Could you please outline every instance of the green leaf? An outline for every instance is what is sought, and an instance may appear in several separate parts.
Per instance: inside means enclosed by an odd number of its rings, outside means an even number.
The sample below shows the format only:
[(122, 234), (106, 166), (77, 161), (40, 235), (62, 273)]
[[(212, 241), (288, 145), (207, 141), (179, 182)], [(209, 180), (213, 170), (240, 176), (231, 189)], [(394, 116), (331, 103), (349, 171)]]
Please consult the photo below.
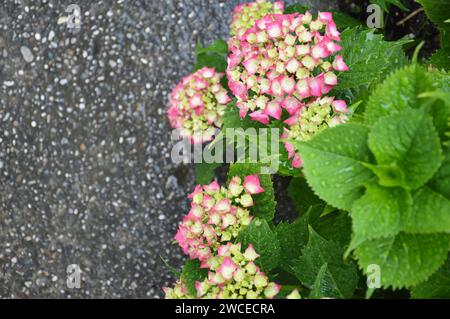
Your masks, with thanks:
[(352, 28), (360, 26), (362, 26), (362, 22), (346, 13), (340, 11), (334, 10), (332, 10), (333, 16), (333, 18), (339, 30), (344, 30), (347, 28)]
[(285, 9), (284, 13), (287, 14), (299, 13), (303, 14), (310, 9), (308, 8), (310, 7), (300, 4), (295, 4), (290, 6), (289, 6)]
[(204, 163), (199, 163), (195, 165), (196, 171), (196, 179), (197, 183), (201, 185), (205, 185), (209, 184), (214, 180), (215, 176), (215, 170), (223, 165), (223, 164), (214, 163), (210, 164), (203, 162)]
[[(321, 237), (310, 227), (310, 233), (308, 245), (305, 248), (302, 255), (294, 268), (295, 273), (303, 285), (313, 290), (315, 295), (319, 292), (326, 293), (334, 294), (326, 297), (341, 298), (352, 298), (358, 282), (358, 276), (356, 266), (351, 262), (345, 262), (343, 259), (343, 249), (336, 244)], [(328, 286), (328, 290), (323, 288)]]
[(411, 195), (402, 189), (398, 188), (385, 188), (373, 183), (366, 184), (367, 190), (365, 195), (354, 203), (351, 212), (353, 223), (354, 237), (352, 247), (354, 248), (365, 241), (380, 238), (391, 237), (397, 235), (401, 230), (401, 217), (411, 209), (412, 202)]
[(195, 284), (198, 281), (203, 281), (207, 276), (207, 269), (201, 269), (200, 266), (201, 265), (199, 260), (187, 260), (183, 268), (181, 276), (185, 283), (189, 293), (194, 299), (197, 295)]
[(450, 257), (441, 269), (425, 282), (413, 288), (411, 293), (414, 299), (450, 299)]
[(450, 25), (444, 21), (449, 19), (450, 6), (450, 2), (446, 0), (416, 0), (416, 2), (420, 3), (424, 8), (428, 18), (440, 28), (446, 30), (450, 29)]
[(399, 0), (370, 0), (371, 3), (379, 5), (385, 12), (389, 12), (390, 6), (393, 5), (397, 6), (399, 8), (404, 11), (409, 11), (409, 9)]
[(340, 44), (343, 48), (342, 54), (345, 58), (345, 60), (351, 71), (339, 74), (339, 83), (334, 90), (336, 92), (341, 92), (347, 89), (356, 89), (362, 86), (367, 88), (373, 83), (381, 82), (389, 73), (406, 64), (406, 57), (401, 47), (409, 41), (401, 40), (393, 42), (383, 41), (383, 35), (375, 34), (374, 30), (358, 28), (352, 28), (344, 31), (341, 36), (342, 40)]
[(324, 264), (320, 269), (315, 282), (310, 293), (309, 298), (312, 299), (335, 298), (342, 298), (339, 289), (333, 279), (333, 277), (328, 268), (328, 264)]
[(381, 269), (381, 279), (383, 287), (387, 288), (391, 287), (396, 289), (415, 286), (425, 281), (442, 266), (447, 257), (449, 246), (449, 236), (442, 234), (432, 234), (428, 235), (418, 234), (409, 234), (401, 233), (394, 237), (385, 238), (368, 241), (358, 247), (355, 252), (360, 267), (365, 273), (370, 265), (378, 265)]
[(323, 210), (323, 205), (317, 205), (310, 208), (307, 213), (300, 217), (293, 223), (282, 222), (276, 226), (275, 230), (280, 246), (284, 250), (280, 257), (280, 268), (290, 273), (292, 272), (292, 266), (296, 260), (300, 257), (302, 248), (308, 243), (309, 234), (308, 225), (315, 225)]
[(266, 272), (273, 270), (279, 265), (281, 254), (280, 245), (276, 234), (270, 227), (266, 220), (257, 218), (252, 221), (252, 223), (244, 229), (239, 235), (235, 242), (241, 242), (244, 249), (250, 244), (252, 244), (255, 250), (261, 256), (255, 262)]
[(436, 233), (441, 232), (446, 233), (450, 233), (450, 200), (438, 193), (427, 187), (423, 187), (414, 193), (414, 199), (413, 209), (405, 216), (404, 225), (404, 231), (410, 233)]
[(197, 56), (197, 62), (195, 66), (194, 67), (194, 71), (198, 70), (204, 67), (214, 68), (217, 72), (225, 72), (227, 67), (227, 62), (224, 56), (214, 53), (202, 53)]
[(227, 55), (228, 53), (228, 45), (226, 41), (221, 39), (217, 39), (213, 44), (208, 47), (204, 48), (200, 45), (199, 44), (196, 51), (197, 55), (198, 55), (206, 53), (215, 53)]
[(323, 204), (323, 201), (318, 197), (314, 193), (309, 186), (306, 181), (303, 177), (299, 177), (292, 179), (288, 188), (288, 193), (296, 209), (299, 214), (304, 214), (312, 206), (320, 204)]
[(414, 64), (397, 71), (390, 76), (380, 85), (373, 91), (366, 108), (366, 120), (368, 124), (374, 124), (382, 117), (401, 113), (406, 110), (415, 108), (418, 109), (423, 105), (425, 101), (419, 98), (419, 94), (434, 90), (433, 85), (433, 81), (429, 73), (421, 66)]
[(432, 56), (429, 62), (437, 68), (441, 69), (450, 70), (450, 50), (446, 49), (438, 49)]
[(374, 178), (374, 174), (363, 164), (371, 162), (371, 155), (367, 144), (367, 140), (369, 129), (363, 125), (355, 124), (346, 124), (326, 130), (316, 136), (308, 142), (292, 142), (296, 147), (301, 155), (304, 163), (304, 169), (306, 178), (309, 184), (317, 195), (331, 205), (343, 210), (350, 210), (354, 201), (360, 198), (364, 193), (364, 184), (370, 179)]
[(339, 211), (334, 211), (330, 213), (325, 215), (320, 218), (315, 222), (311, 224), (320, 236), (330, 241), (334, 242), (338, 244), (342, 247), (348, 246), (350, 242), (352, 233), (352, 220), (347, 212)]
[(276, 205), (274, 192), (272, 180), (270, 175), (261, 174), (262, 166), (261, 164), (245, 164), (237, 163), (231, 165), (229, 171), (228, 175), (230, 180), (233, 176), (238, 176), (243, 179), (247, 176), (258, 174), (260, 180), (261, 186), (264, 190), (264, 192), (260, 194), (252, 196), (254, 200), (254, 205), (251, 210), (254, 216), (265, 219), (268, 221), (272, 221), (274, 217)]
[(450, 151), (448, 148), (446, 151), (446, 156), (443, 163), (438, 172), (433, 178), (429, 185), (429, 187), (438, 193), (450, 200)]
[(373, 126), (369, 135), (369, 146), (380, 165), (393, 165), (401, 170), (403, 174), (395, 174), (394, 179), (400, 175), (404, 181), (398, 181), (398, 186), (402, 186), (402, 182), (412, 189), (419, 188), (429, 181), (438, 170), (442, 162), (442, 151), (438, 134), (435, 129), (431, 117), (422, 111), (415, 110), (411, 110), (398, 115), (393, 115), (382, 118)]

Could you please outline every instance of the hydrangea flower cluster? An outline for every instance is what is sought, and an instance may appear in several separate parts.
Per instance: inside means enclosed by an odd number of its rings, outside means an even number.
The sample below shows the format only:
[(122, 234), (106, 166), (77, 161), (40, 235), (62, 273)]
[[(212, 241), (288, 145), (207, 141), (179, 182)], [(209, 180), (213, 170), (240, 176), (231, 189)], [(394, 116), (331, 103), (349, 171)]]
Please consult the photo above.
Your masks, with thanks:
[(282, 14), (284, 10), (284, 3), (280, 1), (273, 3), (269, 2), (266, 0), (257, 0), (257, 1), (249, 3), (242, 4), (235, 7), (232, 18), (231, 29), (231, 36), (239, 35), (243, 35), (245, 32), (247, 30), (254, 26), (255, 22), (269, 14)]
[[(348, 110), (345, 101), (335, 100), (331, 97), (325, 97), (323, 98), (318, 98), (302, 108), (300, 113), (298, 115), (298, 119), (294, 119), (288, 128), (286, 128), (282, 138), (284, 140), (307, 141), (311, 139), (315, 135), (326, 129), (345, 123), (348, 119)], [(286, 141), (284, 144), (289, 154), (289, 159), (292, 159), (292, 164), (294, 168), (301, 168), (302, 162), (300, 155), (296, 153), (293, 145)]]
[(231, 100), (226, 90), (221, 84), (221, 79), (224, 75), (216, 72), (215, 69), (205, 67), (186, 77), (177, 85), (170, 95), (169, 102), (168, 116), (171, 126), (176, 129), (180, 129), (181, 135), (184, 138), (190, 139), (192, 143), (199, 144), (213, 140), (216, 128), (221, 128), (222, 124), (221, 119), (225, 112), (227, 105)]
[(163, 288), (163, 290), (165, 294), (165, 298), (168, 299), (174, 300), (187, 299), (193, 299), (193, 297), (189, 295), (188, 289), (187, 288), (183, 280), (181, 279), (175, 284), (174, 288)]
[(236, 98), (241, 117), (245, 117), (250, 111), (250, 117), (254, 120), (267, 125), (271, 119), (280, 120), (285, 109), (290, 116), (289, 123), (298, 119), (306, 99), (315, 98), (328, 94), (339, 81), (334, 71), (349, 71), (341, 55), (334, 55), (342, 49), (338, 44), (340, 40), (340, 34), (332, 17), (332, 13), (326, 12), (320, 12), (316, 20), (308, 11), (304, 14), (297, 13), (288, 15), (272, 14), (268, 15), (256, 22), (255, 26), (230, 40), (230, 53), (228, 60), (227, 76), (229, 81), (229, 86)]
[(281, 286), (275, 283), (269, 281), (268, 277), (256, 266), (254, 262), (259, 256), (250, 244), (243, 254), (241, 251), (241, 244), (235, 244), (229, 243), (218, 248), (218, 255), (213, 257), (208, 260), (210, 271), (206, 280), (196, 283), (197, 298), (214, 299), (272, 299), (280, 292)]
[(264, 192), (260, 184), (259, 177), (255, 175), (246, 177), (244, 181), (239, 177), (234, 177), (230, 182), (228, 188), (222, 187), (216, 182), (206, 186), (197, 186), (194, 192), (189, 197), (192, 201), (190, 212), (184, 219), (180, 226), (175, 238), (185, 253), (192, 259), (199, 259), (202, 263), (202, 267), (209, 268), (207, 262), (218, 250), (221, 244), (235, 239), (243, 228), (249, 225), (252, 219), (248, 209), (254, 205), (252, 196)]

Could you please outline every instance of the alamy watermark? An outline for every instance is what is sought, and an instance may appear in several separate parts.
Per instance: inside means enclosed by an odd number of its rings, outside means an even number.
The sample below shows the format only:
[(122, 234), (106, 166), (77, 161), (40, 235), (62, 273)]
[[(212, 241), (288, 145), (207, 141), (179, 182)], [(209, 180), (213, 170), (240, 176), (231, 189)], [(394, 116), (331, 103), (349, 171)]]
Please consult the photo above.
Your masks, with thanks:
[(80, 266), (76, 264), (73, 264), (68, 266), (66, 271), (67, 273), (67, 278), (66, 282), (68, 290), (69, 289), (80, 289), (81, 287), (81, 270)]
[(381, 273), (381, 268), (380, 266), (376, 264), (372, 264), (367, 267), (367, 285), (369, 289), (379, 289), (382, 287), (381, 278), (382, 280)]

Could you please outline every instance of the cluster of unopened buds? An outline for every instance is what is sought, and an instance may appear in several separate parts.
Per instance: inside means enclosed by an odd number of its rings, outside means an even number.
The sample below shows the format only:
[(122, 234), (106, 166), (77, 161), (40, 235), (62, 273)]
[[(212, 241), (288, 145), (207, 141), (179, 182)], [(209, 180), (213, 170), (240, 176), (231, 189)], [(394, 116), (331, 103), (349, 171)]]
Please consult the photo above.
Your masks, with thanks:
[(250, 224), (252, 218), (248, 209), (253, 206), (254, 202), (252, 196), (263, 192), (258, 175), (244, 177), (244, 181), (239, 177), (234, 177), (230, 182), (228, 188), (222, 187), (216, 182), (206, 186), (197, 186), (194, 192), (189, 197), (192, 201), (190, 212), (184, 219), (180, 226), (175, 238), (185, 253), (192, 259), (199, 259), (202, 263), (202, 267), (207, 267), (206, 263), (217, 251), (219, 246), (236, 238), (241, 230)]
[(289, 159), (292, 159), (292, 164), (294, 168), (302, 168), (302, 161), (300, 155), (295, 152), (295, 147), (287, 141), (308, 141), (317, 134), (329, 128), (345, 123), (348, 119), (348, 110), (345, 101), (335, 100), (331, 97), (325, 97), (323, 98), (317, 98), (301, 109), (301, 111), (295, 119), (290, 124), (289, 128), (285, 128), (282, 138), (289, 155)]
[(199, 144), (211, 141), (215, 134), (216, 128), (221, 128), (222, 124), (222, 117), (228, 104), (231, 100), (225, 88), (221, 85), (221, 81), (223, 74), (215, 72), (215, 69), (205, 67), (186, 77), (177, 85), (170, 95), (168, 115), (171, 126), (176, 129), (180, 130), (181, 137), (188, 139), (195, 144)]
[(284, 10), (284, 2), (278, 1), (273, 3), (266, 0), (259, 0), (250, 3), (246, 3), (236, 6), (233, 13), (231, 27), (231, 36), (239, 35), (243, 35), (245, 32), (247, 30), (254, 26), (255, 22), (269, 14), (282, 14)]
[(271, 299), (278, 295), (281, 289), (280, 285), (270, 282), (269, 278), (265, 275), (255, 263), (256, 259), (260, 257), (250, 244), (243, 254), (241, 250), (242, 248), (241, 243), (237, 244), (229, 243), (218, 248), (217, 255), (209, 258), (207, 262), (209, 271), (206, 279), (201, 282), (196, 282), (195, 286), (197, 294), (196, 296), (190, 296), (184, 283), (180, 281), (171, 289), (164, 289), (167, 299), (201, 298), (199, 299)]
[[(324, 117), (324, 111), (318, 105), (323, 106), (329, 113), (334, 122), (342, 122), (346, 118), (335, 114), (347, 112), (346, 101), (331, 100), (331, 103), (324, 103), (319, 99), (327, 95), (338, 83), (337, 73), (349, 70), (341, 55), (336, 54), (343, 48), (338, 44), (342, 39), (330, 12), (320, 12), (315, 20), (310, 12), (304, 14), (270, 14), (257, 21), (255, 25), (240, 35), (233, 37), (230, 41), (230, 53), (228, 61), (227, 75), (230, 89), (237, 98), (237, 104), (242, 118), (248, 115), (255, 121), (267, 125), (273, 120), (284, 120), (285, 124), (292, 128), (288, 131), (298, 131), (298, 127), (306, 123), (308, 127), (298, 133), (286, 134), (293, 138), (303, 139), (301, 135), (313, 136), (313, 131), (319, 132), (324, 125), (318, 125), (320, 117)], [(301, 167), (301, 158), (289, 150), (294, 167)], [(301, 120), (307, 113), (310, 118)]]
[(196, 282), (197, 298), (216, 299), (272, 299), (280, 292), (281, 286), (269, 281), (268, 277), (259, 269), (254, 262), (259, 256), (250, 244), (243, 254), (241, 251), (241, 244), (230, 244), (219, 247), (218, 251), (218, 255), (211, 258), (207, 261), (210, 270), (208, 274), (208, 278), (202, 282)]
[(338, 55), (331, 61), (330, 57), (342, 49), (337, 43), (340, 39), (340, 35), (330, 13), (319, 13), (318, 19), (314, 20), (309, 12), (302, 14), (279, 15), (275, 14), (269, 15), (257, 21), (255, 26), (247, 31), (241, 36), (234, 37), (231, 43), (231, 52), (228, 59), (227, 75), (230, 88), (238, 100), (237, 105), (243, 118), (249, 111), (252, 119), (267, 125), (271, 118), (281, 120), (284, 108), (291, 118), (297, 118), (306, 99), (320, 97), (329, 93), (338, 82), (338, 78), (334, 71), (347, 71), (348, 67), (343, 60), (342, 56)]

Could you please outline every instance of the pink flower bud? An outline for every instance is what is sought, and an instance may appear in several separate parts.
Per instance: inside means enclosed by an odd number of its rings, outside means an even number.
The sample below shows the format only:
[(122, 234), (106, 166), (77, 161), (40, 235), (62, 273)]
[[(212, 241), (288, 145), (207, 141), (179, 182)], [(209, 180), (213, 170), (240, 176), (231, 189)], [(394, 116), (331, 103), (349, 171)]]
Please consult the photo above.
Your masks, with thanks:
[(333, 63), (333, 68), (338, 71), (349, 71), (349, 68), (345, 63), (342, 55), (337, 55)]
[(256, 111), (252, 113), (251, 112), (250, 116), (253, 120), (261, 123), (265, 125), (269, 124), (269, 116), (263, 113), (263, 111)]
[(219, 191), (220, 191), (220, 186), (217, 181), (213, 181), (212, 183), (203, 187), (204, 191), (209, 195), (211, 195)]
[(274, 118), (279, 120), (281, 117), (282, 113), (282, 109), (280, 105), (280, 103), (275, 100), (269, 102), (266, 107), (264, 111), (264, 114), (268, 115)]
[(269, 299), (273, 299), (281, 290), (281, 286), (277, 284), (273, 283), (269, 283), (265, 289), (264, 291), (264, 295)]
[(249, 261), (255, 261), (258, 257), (259, 259), (260, 255), (256, 253), (256, 252), (253, 247), (250, 243), (244, 254), (244, 257)]
[(320, 97), (322, 95), (324, 84), (325, 84), (324, 79), (324, 75), (323, 73), (318, 76), (310, 80), (310, 91), (312, 96)]
[(338, 84), (338, 79), (336, 75), (337, 74), (331, 73), (333, 72), (329, 72), (325, 74), (324, 79), (325, 84), (332, 86), (334, 86)]
[(232, 279), (233, 277), (234, 272), (237, 270), (237, 265), (228, 257), (226, 257), (217, 272), (219, 274), (227, 281)]
[(347, 105), (346, 101), (342, 100), (336, 100), (332, 103), (333, 109), (334, 107), (335, 112), (340, 113), (347, 113), (348, 111)]
[(288, 97), (281, 102), (281, 106), (291, 115), (294, 115), (302, 106), (302, 104), (297, 98), (293, 97)]

